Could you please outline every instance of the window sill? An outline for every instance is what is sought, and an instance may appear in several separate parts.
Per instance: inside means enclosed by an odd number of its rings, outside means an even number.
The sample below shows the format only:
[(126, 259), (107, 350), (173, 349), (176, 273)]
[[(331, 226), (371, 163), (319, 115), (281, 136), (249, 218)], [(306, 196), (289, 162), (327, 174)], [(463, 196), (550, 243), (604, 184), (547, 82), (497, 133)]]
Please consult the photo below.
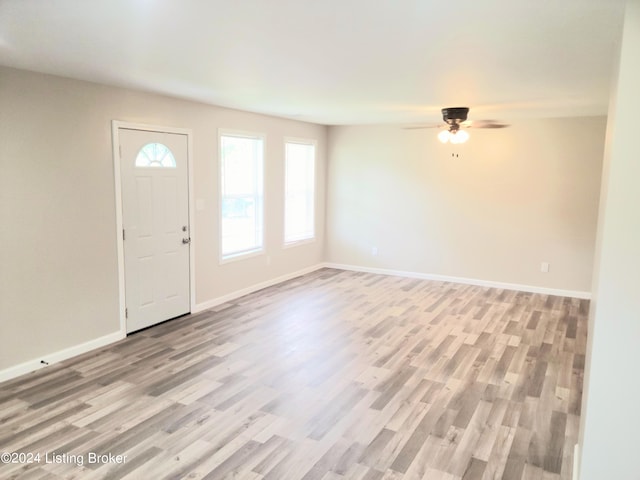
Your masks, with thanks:
[(314, 237), (312, 238), (304, 239), (288, 242), (283, 245), (283, 249), (286, 249), (304, 245), (311, 244), (316, 242), (316, 238)]
[(224, 257), (220, 257), (219, 262), (220, 265), (231, 263), (242, 260), (262, 255), (265, 253), (264, 247), (259, 249), (257, 249), (230, 255)]

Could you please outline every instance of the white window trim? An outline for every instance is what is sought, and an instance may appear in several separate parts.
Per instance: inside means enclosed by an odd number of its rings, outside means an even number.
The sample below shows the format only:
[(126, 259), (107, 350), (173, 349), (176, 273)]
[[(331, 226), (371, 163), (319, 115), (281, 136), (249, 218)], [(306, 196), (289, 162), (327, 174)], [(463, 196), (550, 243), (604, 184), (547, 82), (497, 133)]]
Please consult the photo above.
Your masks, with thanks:
[[(163, 145), (167, 150), (168, 155), (169, 155), (173, 164), (171, 165), (165, 165), (161, 163), (157, 164), (151, 163), (147, 165), (143, 165), (138, 163), (140, 156), (145, 149), (150, 145), (154, 145), (154, 143), (147, 143), (140, 149), (135, 159), (135, 168), (148, 169), (156, 169), (177, 168), (177, 164), (175, 158), (173, 154), (167, 147)], [(149, 156), (145, 153), (144, 155), (150, 160), (151, 160)]]
[[(318, 142), (314, 139), (295, 137), (284, 137), (283, 145), (284, 155), (284, 183), (283, 220), (283, 228), (282, 233), (283, 243), (282, 248), (286, 249), (309, 244), (315, 243), (317, 239), (317, 216), (318, 194), (318, 176), (317, 147)], [(314, 191), (313, 198), (314, 202), (313, 211), (313, 237), (290, 241), (286, 241), (286, 154), (286, 147), (287, 143), (293, 143), (305, 145), (313, 145), (314, 149)]]
[(310, 238), (303, 239), (291, 241), (289, 242), (285, 242), (282, 247), (283, 249), (287, 249), (295, 247), (314, 243), (318, 240), (316, 240), (315, 231), (314, 233), (314, 237)]
[(253, 249), (230, 254), (224, 257), (220, 256), (219, 265), (222, 265), (239, 261), (258, 256), (265, 255), (265, 248), (263, 247), (259, 249)]
[[(219, 265), (230, 263), (265, 254), (266, 228), (265, 216), (266, 194), (265, 184), (266, 156), (266, 134), (257, 132), (218, 128), (218, 164), (217, 168), (218, 180), (218, 219)], [(222, 165), (222, 136), (230, 136), (254, 139), (260, 139), (262, 142), (262, 243), (261, 247), (246, 250), (225, 255), (222, 251)]]

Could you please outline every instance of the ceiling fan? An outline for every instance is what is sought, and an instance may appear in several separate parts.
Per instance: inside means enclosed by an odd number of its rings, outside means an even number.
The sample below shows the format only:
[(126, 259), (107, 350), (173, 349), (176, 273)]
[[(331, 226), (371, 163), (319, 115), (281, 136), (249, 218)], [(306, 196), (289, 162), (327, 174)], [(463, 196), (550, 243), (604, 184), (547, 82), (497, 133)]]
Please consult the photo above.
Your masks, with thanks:
[(448, 107), (441, 110), (444, 121), (446, 125), (433, 125), (409, 127), (404, 127), (407, 129), (444, 128), (438, 135), (439, 140), (443, 143), (449, 142), (455, 144), (463, 143), (467, 141), (470, 135), (464, 129), (471, 128), (487, 128), (492, 129), (505, 128), (510, 125), (501, 123), (494, 120), (486, 120), (472, 121), (468, 120), (469, 107)]

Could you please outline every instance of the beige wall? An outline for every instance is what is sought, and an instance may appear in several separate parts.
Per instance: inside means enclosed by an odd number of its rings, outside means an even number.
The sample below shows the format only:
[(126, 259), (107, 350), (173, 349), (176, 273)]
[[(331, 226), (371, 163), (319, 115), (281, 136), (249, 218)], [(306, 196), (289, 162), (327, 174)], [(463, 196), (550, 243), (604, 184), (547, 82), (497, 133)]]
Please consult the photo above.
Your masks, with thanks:
[[(605, 121), (604, 117), (515, 122), (508, 130), (473, 130), (471, 142), (457, 149), (437, 143), (434, 130), (406, 130), (396, 127), (330, 127), (326, 127), (243, 112), (154, 95), (0, 67), (0, 241), (0, 370), (118, 331), (118, 297), (113, 166), (111, 140), (111, 120), (193, 129), (195, 199), (204, 200), (204, 211), (195, 211), (196, 303), (202, 303), (305, 268), (323, 261), (575, 291), (589, 291)], [(217, 133), (218, 127), (266, 133), (266, 255), (222, 265), (218, 264)], [(283, 224), (283, 137), (317, 138), (319, 171), (317, 243), (289, 249), (281, 247)], [(542, 261), (551, 263), (549, 274), (539, 272)], [(325, 203), (328, 241), (324, 242)], [(331, 186), (325, 202), (325, 185)]]
[[(606, 118), (601, 117), (515, 121), (509, 129), (471, 130), (471, 141), (461, 146), (442, 145), (436, 138), (437, 130), (405, 130), (398, 127), (330, 127), (327, 227), (327, 260), (336, 263), (466, 278), (580, 292), (590, 292), (601, 169)], [(541, 261), (550, 263), (550, 273), (540, 273)], [(372, 255), (372, 247), (378, 247), (378, 256)]]
[(640, 0), (632, 0), (627, 3), (617, 82), (614, 86), (610, 111), (598, 233), (597, 265), (593, 283), (594, 299), (591, 307), (581, 426), (581, 480), (598, 480), (602, 479), (639, 480), (638, 449), (640, 382), (636, 369), (640, 363), (640, 147), (637, 131), (637, 118), (640, 105), (638, 90), (640, 83)]
[[(114, 183), (110, 122), (114, 120), (193, 129), (195, 199), (204, 199), (204, 210), (195, 212), (196, 302), (201, 303), (322, 262), (324, 244), (326, 127), (237, 111), (154, 95), (10, 69), (0, 68), (0, 246), (0, 370), (116, 332), (119, 328)], [(266, 133), (266, 255), (222, 265), (218, 264), (218, 192), (217, 133), (218, 127)], [(289, 249), (282, 249), (283, 213), (283, 140), (285, 136), (318, 139), (317, 242)]]

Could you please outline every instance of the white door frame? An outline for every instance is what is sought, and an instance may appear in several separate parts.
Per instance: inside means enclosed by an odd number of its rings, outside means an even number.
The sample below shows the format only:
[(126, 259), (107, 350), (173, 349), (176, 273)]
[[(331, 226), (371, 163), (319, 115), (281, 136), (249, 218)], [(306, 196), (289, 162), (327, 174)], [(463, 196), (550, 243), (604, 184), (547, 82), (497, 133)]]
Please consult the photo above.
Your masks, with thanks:
[(119, 129), (123, 128), (135, 130), (187, 135), (188, 199), (189, 232), (191, 240), (189, 251), (190, 283), (190, 311), (194, 312), (196, 307), (195, 300), (195, 228), (193, 208), (194, 204), (192, 141), (193, 134), (191, 129), (168, 127), (112, 120), (112, 143), (114, 170), (115, 203), (116, 209), (116, 234), (118, 269), (119, 313), (120, 325), (120, 331), (125, 337), (127, 331), (125, 310), (126, 306), (125, 281), (124, 244), (123, 238), (122, 195), (121, 174), (120, 165), (121, 159), (120, 152)]

